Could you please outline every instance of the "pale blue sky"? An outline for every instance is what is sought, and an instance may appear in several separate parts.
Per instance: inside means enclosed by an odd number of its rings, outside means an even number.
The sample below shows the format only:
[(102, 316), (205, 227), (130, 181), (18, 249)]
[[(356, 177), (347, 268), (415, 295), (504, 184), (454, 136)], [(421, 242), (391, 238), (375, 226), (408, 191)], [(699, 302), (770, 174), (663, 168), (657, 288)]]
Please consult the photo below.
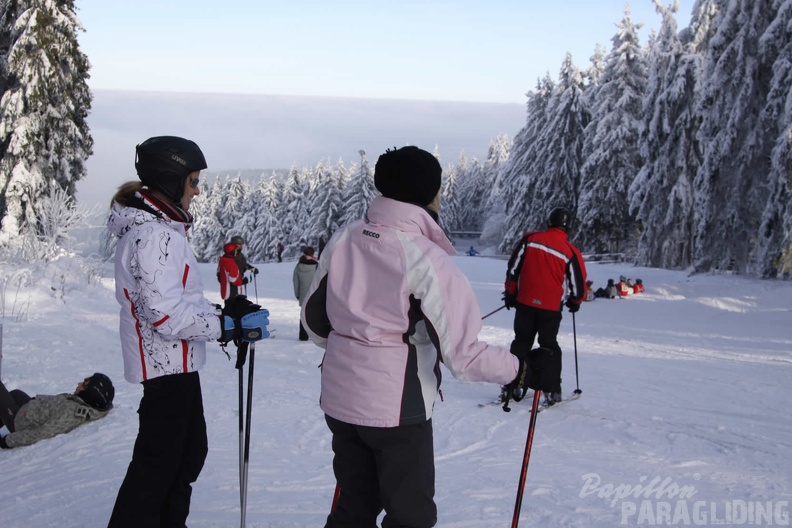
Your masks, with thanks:
[[(87, 32), (80, 35), (80, 45), (92, 63), (90, 86), (94, 89), (269, 94), (524, 103), (526, 94), (547, 71), (555, 79), (566, 51), (571, 53), (577, 66), (586, 69), (597, 42), (610, 51), (612, 37), (626, 9), (624, 0), (400, 0), (396, 1), (362, 0), (209, 0), (76, 0), (77, 13)], [(643, 22), (642, 43), (646, 41), (649, 28), (657, 28), (661, 21), (651, 0), (633, 0), (630, 5), (633, 21)], [(681, 0), (677, 18), (679, 27), (688, 26), (694, 0)]]

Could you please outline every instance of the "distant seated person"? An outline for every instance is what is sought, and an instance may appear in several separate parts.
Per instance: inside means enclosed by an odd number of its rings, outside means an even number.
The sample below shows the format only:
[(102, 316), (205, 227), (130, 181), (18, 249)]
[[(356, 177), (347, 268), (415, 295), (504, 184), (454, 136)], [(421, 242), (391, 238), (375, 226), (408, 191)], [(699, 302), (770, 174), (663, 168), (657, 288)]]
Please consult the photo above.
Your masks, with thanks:
[(471, 256), (476, 256), (480, 254), (474, 247), (475, 246), (471, 246), (468, 252), (468, 255)]
[(64, 393), (56, 395), (38, 395), (31, 397), (23, 391), (16, 389), (9, 392), (0, 381), (0, 422), (8, 432), (0, 438), (0, 447), (6, 449), (29, 445), (68, 432), (89, 421), (94, 421), (106, 416), (112, 407), (114, 388), (110, 379), (102, 373), (96, 373), (80, 382), (73, 394)]
[(595, 297), (601, 298), (612, 299), (619, 297), (618, 290), (613, 279), (609, 279), (606, 288), (599, 288), (595, 293)]
[(642, 279), (639, 278), (635, 280), (634, 288), (633, 289), (635, 294), (642, 293), (645, 291), (644, 284), (643, 286)]
[(626, 297), (632, 293), (631, 289), (627, 283), (627, 279), (625, 276), (621, 276), (619, 282), (616, 286), (620, 297)]
[(583, 301), (593, 301), (595, 298), (595, 293), (592, 287), (594, 281), (590, 280), (586, 280), (586, 289)]

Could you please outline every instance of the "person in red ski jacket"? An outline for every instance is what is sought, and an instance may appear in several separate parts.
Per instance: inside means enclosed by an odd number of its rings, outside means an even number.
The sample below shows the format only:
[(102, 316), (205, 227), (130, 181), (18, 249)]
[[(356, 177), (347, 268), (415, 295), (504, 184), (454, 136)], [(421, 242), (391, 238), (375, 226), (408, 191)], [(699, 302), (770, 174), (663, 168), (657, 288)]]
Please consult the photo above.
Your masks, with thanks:
[[(507, 308), (516, 308), (514, 323), (515, 338), (511, 344), (511, 352), (518, 356), (531, 350), (537, 335), (539, 346), (561, 354), (561, 349), (557, 341), (557, 335), (562, 317), (561, 311), (564, 305), (573, 313), (577, 312), (585, 296), (586, 286), (586, 270), (581, 252), (568, 240), (567, 232), (571, 222), (571, 213), (566, 208), (558, 207), (551, 211), (547, 222), (548, 228), (544, 231), (526, 233), (516, 246), (509, 260), (505, 285), (504, 300)], [(554, 390), (544, 393), (548, 404), (552, 404), (562, 399), (560, 377)], [(505, 387), (502, 391), (502, 398), (506, 398)], [(568, 291), (568, 297), (564, 304), (564, 298)]]
[(620, 297), (624, 298), (625, 297), (632, 293), (627, 283), (626, 276), (620, 276), (620, 281), (616, 285), (616, 287)]
[(220, 258), (218, 264), (217, 276), (220, 283), (220, 293), (223, 300), (236, 297), (239, 293), (239, 287), (248, 283), (247, 277), (243, 278), (235, 259), (236, 254), (240, 247), (236, 243), (230, 242), (223, 245), (224, 253)]
[(636, 279), (634, 286), (634, 292), (635, 294), (642, 293), (645, 291), (644, 285), (643, 284), (642, 279), (638, 278), (640, 279)]
[(588, 280), (586, 282), (586, 289), (583, 301), (593, 301), (595, 298), (595, 294), (592, 286), (594, 281)]

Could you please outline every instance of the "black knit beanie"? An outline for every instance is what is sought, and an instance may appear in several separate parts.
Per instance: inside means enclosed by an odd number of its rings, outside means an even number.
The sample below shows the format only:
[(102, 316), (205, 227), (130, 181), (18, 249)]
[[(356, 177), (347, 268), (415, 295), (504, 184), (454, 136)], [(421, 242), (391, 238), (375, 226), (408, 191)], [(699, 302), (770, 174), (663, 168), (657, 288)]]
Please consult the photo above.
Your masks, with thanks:
[(374, 181), (376, 188), (381, 192), (383, 196), (404, 202), (425, 206), (432, 202), (440, 189), (442, 169), (438, 161), (431, 153), (414, 146), (406, 146), (399, 149), (388, 150), (379, 157), (375, 166)]

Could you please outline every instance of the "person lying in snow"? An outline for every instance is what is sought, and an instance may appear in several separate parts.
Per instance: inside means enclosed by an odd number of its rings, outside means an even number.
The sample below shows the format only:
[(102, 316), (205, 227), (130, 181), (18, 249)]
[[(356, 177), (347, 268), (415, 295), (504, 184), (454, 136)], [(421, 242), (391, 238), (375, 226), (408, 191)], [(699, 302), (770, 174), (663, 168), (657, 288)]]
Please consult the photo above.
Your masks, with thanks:
[(74, 394), (65, 393), (54, 395), (37, 395), (33, 397), (18, 389), (10, 391), (0, 381), (0, 421), (10, 432), (0, 439), (0, 447), (5, 449), (34, 444), (41, 440), (53, 437), (59, 434), (66, 433), (87, 422), (99, 419), (107, 415), (112, 407), (114, 388), (110, 379), (102, 373), (96, 373), (78, 383)]

